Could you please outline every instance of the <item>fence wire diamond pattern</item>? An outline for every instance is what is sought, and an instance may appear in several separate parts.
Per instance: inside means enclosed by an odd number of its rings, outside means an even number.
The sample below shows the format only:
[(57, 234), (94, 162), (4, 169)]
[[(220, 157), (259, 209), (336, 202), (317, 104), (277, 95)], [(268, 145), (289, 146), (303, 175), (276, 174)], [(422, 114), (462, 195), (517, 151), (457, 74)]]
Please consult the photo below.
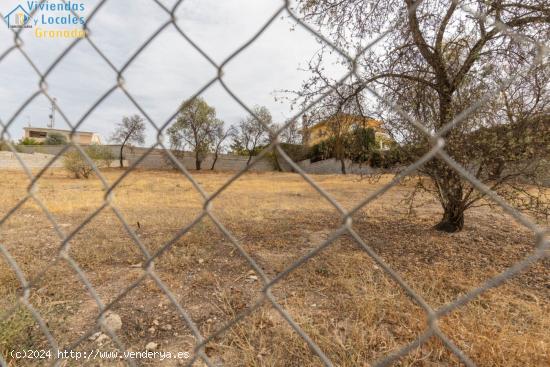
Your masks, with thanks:
[[(431, 138), (432, 148), (428, 153), (398, 174), (393, 180), (365, 198), (350, 210), (345, 210), (335, 199), (300, 168), (280, 147), (277, 138), (251, 161), (251, 165), (237, 172), (213, 194), (208, 195), (197, 181), (164, 144), (160, 138), (163, 132), (177, 114), (177, 109), (166, 122), (159, 124), (149, 117), (124, 84), (124, 72), (158, 36), (171, 26), (209, 63), (217, 69), (217, 75), (206, 83), (188, 99), (196, 98), (217, 82), (241, 106), (258, 120), (251, 109), (230, 87), (223, 79), (224, 68), (243, 51), (256, 41), (278, 17), (286, 15), (349, 62), (353, 68), (333, 86), (338, 86), (351, 76), (359, 79), (357, 58), (393, 31), (386, 30), (353, 57), (348, 54), (300, 19), (295, 13), (289, 1), (284, 1), (253, 36), (241, 45), (221, 63), (217, 63), (177, 25), (176, 12), (184, 0), (180, 0), (170, 9), (159, 0), (151, 0), (166, 13), (166, 19), (118, 70), (93, 39), (93, 20), (108, 0), (102, 0), (91, 13), (83, 29), (88, 37), (73, 41), (43, 73), (27, 53), (21, 35), (24, 29), (13, 30), (13, 44), (0, 54), (0, 63), (11, 53), (20, 53), (38, 76), (38, 89), (23, 101), (13, 116), (5, 121), (0, 118), (1, 135), (23, 168), (30, 181), (26, 195), (0, 219), (0, 228), (27, 202), (32, 201), (38, 205), (51, 223), (60, 240), (60, 245), (54, 260), (30, 280), (26, 276), (0, 240), (0, 252), (17, 277), (22, 290), (16, 304), (0, 316), (0, 321), (7, 320), (20, 305), (28, 310), (47, 339), (52, 351), (57, 351), (60, 347), (40, 314), (28, 299), (33, 287), (48, 270), (61, 262), (66, 262), (76, 274), (100, 310), (95, 322), (78, 340), (64, 349), (73, 350), (101, 327), (107, 332), (119, 350), (125, 352), (126, 348), (114, 332), (105, 323), (105, 315), (113, 306), (147, 279), (151, 279), (168, 298), (195, 337), (194, 355), (187, 365), (191, 366), (200, 358), (210, 367), (215, 366), (205, 352), (205, 345), (225, 332), (266, 303), (270, 304), (307, 344), (325, 366), (333, 366), (332, 362), (270, 292), (273, 286), (310, 259), (316, 256), (342, 235), (347, 234), (384, 270), (427, 315), (428, 322), (424, 331), (415, 340), (377, 361), (373, 361), (373, 366), (385, 366), (391, 364), (435, 336), (466, 366), (475, 366), (474, 362), (442, 332), (438, 325), (438, 320), (490, 289), (500, 285), (542, 258), (548, 256), (549, 242), (545, 237), (546, 231), (516, 210), (457, 163), (445, 151), (444, 133), (462, 121), (474, 110), (491, 99), (497, 89), (481, 98), (446, 126), (435, 133), (430, 132), (422, 124), (407, 116), (398, 106), (386, 103)], [(534, 233), (537, 247), (531, 254), (496, 276), (449, 303), (437, 309), (432, 308), (396, 271), (392, 269), (354, 229), (352, 216), (434, 157), (444, 160), (463, 177), (522, 225)], [(59, 103), (56, 110), (74, 132), (116, 90), (121, 90), (157, 132), (157, 141), (111, 185), (80, 145), (70, 141), (45, 167), (35, 174), (27, 167), (10, 140), (8, 129), (25, 108), (41, 95), (54, 102), (48, 91), (47, 78), (79, 42), (87, 42), (118, 76), (111, 86), (77, 122), (70, 122)], [(343, 223), (325, 241), (271, 279), (212, 211), (213, 200), (269, 152), (277, 151), (290, 166), (339, 212)], [(180, 238), (206, 217), (211, 219), (263, 282), (262, 296), (257, 302), (209, 336), (202, 335), (189, 313), (180, 305), (172, 292), (155, 272), (154, 261), (172, 246)], [(165, 149), (170, 161), (192, 184), (203, 200), (203, 209), (199, 215), (154, 253), (150, 253), (113, 202), (113, 190), (156, 148)], [(137, 280), (121, 291), (112, 302), (105, 304), (100, 298), (82, 268), (69, 254), (71, 241), (96, 215), (105, 210), (112, 210), (143, 256), (143, 273)], [(73, 230), (67, 234), (37, 195), (37, 184), (48, 168), (71, 147), (75, 148), (93, 168), (105, 191), (104, 202)], [(497, 21), (495, 26), (520, 42), (534, 42), (529, 37), (516, 33)], [(289, 119), (289, 123), (305, 113), (330, 92), (330, 90)], [(532, 67), (548, 55), (548, 47), (537, 43), (538, 55)], [(486, 15), (461, 4), (462, 9), (479, 19), (485, 19)], [(385, 100), (366, 84), (365, 88), (376, 97)], [(136, 360), (128, 358), (124, 361), (131, 366), (137, 366)], [(277, 131), (269, 131), (277, 137), (287, 126), (283, 126)], [(8, 366), (4, 356), (0, 355), (0, 365)], [(58, 365), (63, 361), (54, 358), (52, 365)]]

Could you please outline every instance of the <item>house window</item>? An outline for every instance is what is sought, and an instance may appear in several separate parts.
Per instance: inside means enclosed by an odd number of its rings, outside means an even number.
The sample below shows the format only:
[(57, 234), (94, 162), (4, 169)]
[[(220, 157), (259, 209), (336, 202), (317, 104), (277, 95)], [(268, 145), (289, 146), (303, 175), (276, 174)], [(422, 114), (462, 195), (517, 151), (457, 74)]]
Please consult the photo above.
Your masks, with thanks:
[(34, 138), (45, 138), (47, 137), (47, 133), (46, 132), (36, 131), (30, 131), (29, 136), (29, 137)]

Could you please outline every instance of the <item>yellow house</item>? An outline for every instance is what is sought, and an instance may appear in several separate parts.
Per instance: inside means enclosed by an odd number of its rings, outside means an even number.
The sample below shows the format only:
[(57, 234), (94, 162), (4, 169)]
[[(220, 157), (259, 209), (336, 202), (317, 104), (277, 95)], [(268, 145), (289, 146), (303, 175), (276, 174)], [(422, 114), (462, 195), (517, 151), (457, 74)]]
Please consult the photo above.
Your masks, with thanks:
[[(27, 138), (31, 138), (41, 143), (46, 139), (47, 135), (52, 133), (56, 133), (66, 136), (67, 141), (71, 140), (71, 130), (65, 130), (48, 128), (26, 127), (24, 129), (25, 132), (24, 137)], [(99, 135), (93, 132), (89, 132), (75, 131), (72, 137), (72, 141), (78, 144), (84, 145), (97, 144), (101, 144), (101, 140)]]
[(371, 118), (348, 114), (340, 114), (320, 122), (308, 128), (303, 128), (304, 144), (312, 146), (334, 135), (335, 130), (341, 133), (349, 132), (358, 127), (370, 128), (374, 130), (376, 142), (381, 150), (388, 150), (393, 142), (393, 140), (383, 127), (382, 122)]

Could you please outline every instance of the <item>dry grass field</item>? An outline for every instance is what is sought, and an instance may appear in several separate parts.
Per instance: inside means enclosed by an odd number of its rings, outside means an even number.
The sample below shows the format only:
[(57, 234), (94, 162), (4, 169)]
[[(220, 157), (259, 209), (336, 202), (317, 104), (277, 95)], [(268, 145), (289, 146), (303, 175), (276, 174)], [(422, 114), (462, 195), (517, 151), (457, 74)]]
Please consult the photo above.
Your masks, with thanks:
[[(365, 366), (411, 341), (426, 329), (426, 315), (347, 234), (281, 280), (272, 290), (277, 300), (338, 367)], [(468, 212), (465, 230), (457, 234), (443, 234), (430, 229), (441, 213), (438, 204), (426, 196), (413, 217), (401, 200), (412, 189), (403, 183), (355, 214), (352, 224), (361, 237), (433, 307), (444, 305), (520, 260), (533, 250), (534, 238), (530, 232), (499, 211), (485, 207)], [(336, 210), (297, 174), (264, 173), (243, 175), (214, 200), (212, 211), (271, 278), (323, 241), (342, 222)], [(105, 208), (70, 240), (69, 254), (77, 262), (105, 304), (116, 300), (111, 310), (121, 316), (122, 328), (116, 333), (128, 350), (143, 351), (147, 343), (156, 342), (160, 351), (191, 351), (194, 339), (170, 301), (150, 277), (119, 300), (117, 296), (142, 275), (143, 256), (111, 209)], [(505, 284), (482, 295), (442, 319), (439, 327), (480, 366), (550, 366), (550, 261), (547, 257)], [(193, 319), (206, 337), (257, 301), (263, 285), (237, 250), (209, 218), (204, 218), (155, 261), (155, 272)], [(201, 213), (202, 199), (183, 175), (173, 172), (135, 171), (115, 189), (113, 203), (152, 254)], [(280, 315), (267, 303), (207, 345), (206, 352), (214, 362), (229, 366), (321, 366), (320, 361)], [(63, 260), (43, 274), (30, 293), (30, 301), (40, 313), (60, 346), (68, 346), (92, 328), (99, 309), (71, 267)], [(0, 228), (0, 240), (30, 280), (55, 259), (60, 243), (53, 226), (32, 199), (19, 208)], [(73, 180), (62, 171), (49, 172), (39, 181), (37, 195), (68, 234), (103, 203), (104, 192), (99, 179)], [(47, 347), (47, 342), (27, 310), (19, 308), (10, 318), (0, 323), (0, 347), (5, 357), (8, 350)], [(312, 176), (346, 208), (350, 208), (389, 178), (373, 183), (354, 176), (326, 176)], [(461, 362), (434, 337), (395, 364), (401, 366), (457, 366)], [(0, 178), (0, 218), (24, 196), (29, 182), (22, 172), (2, 172)], [(3, 257), (0, 261), (0, 311), (9, 310), (22, 288)], [(230, 178), (231, 173), (193, 173), (207, 192), (213, 192)], [(86, 340), (74, 350), (116, 350), (112, 340)], [(63, 365), (113, 366), (124, 365), (121, 360), (66, 361)], [(140, 360), (140, 365), (177, 366), (175, 360)], [(10, 366), (39, 365), (40, 361), (8, 359)], [(111, 183), (121, 172), (115, 169), (104, 172)]]

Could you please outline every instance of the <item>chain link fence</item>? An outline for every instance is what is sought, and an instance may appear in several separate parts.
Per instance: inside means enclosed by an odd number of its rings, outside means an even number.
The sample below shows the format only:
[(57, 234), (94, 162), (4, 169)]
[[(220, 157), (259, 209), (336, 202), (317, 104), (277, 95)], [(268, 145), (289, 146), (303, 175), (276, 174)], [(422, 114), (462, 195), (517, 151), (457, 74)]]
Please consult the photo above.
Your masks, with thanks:
[[(267, 302), (275, 309), (307, 344), (325, 366), (333, 366), (332, 362), (275, 298), (270, 291), (275, 285), (310, 259), (314, 257), (344, 234), (350, 235), (383, 271), (400, 286), (411, 299), (424, 310), (428, 321), (425, 329), (415, 340), (372, 364), (376, 366), (388, 366), (435, 336), (466, 366), (476, 365), (438, 326), (438, 320), (492, 288), (497, 287), (548, 254), (549, 243), (545, 236), (545, 230), (515, 209), (446, 154), (444, 134), (465, 119), (476, 108), (490, 100), (498, 89), (486, 94), (447, 125), (435, 133), (430, 132), (420, 123), (408, 117), (409, 122), (429, 136), (432, 146), (428, 153), (402, 171), (390, 182), (384, 185), (349, 210), (345, 209), (294, 162), (289, 158), (276, 139), (251, 161), (251, 166), (268, 153), (275, 150), (306, 181), (337, 210), (342, 219), (341, 226), (330, 234), (325, 241), (271, 279), (212, 211), (212, 202), (230, 185), (249, 170), (249, 166), (236, 173), (213, 194), (208, 195), (197, 181), (159, 138), (177, 114), (178, 110), (163, 124), (152, 120), (136, 100), (124, 82), (124, 72), (167, 28), (172, 27), (181, 35), (181, 42), (187, 42), (217, 69), (217, 76), (207, 81), (189, 100), (198, 96), (216, 83), (220, 84), (235, 101), (252, 115), (252, 110), (231, 88), (223, 79), (224, 69), (236, 57), (258, 39), (278, 17), (286, 15), (354, 66), (337, 84), (342, 83), (352, 75), (361, 81), (356, 60), (393, 30), (383, 32), (362, 50), (352, 57), (303, 21), (294, 11), (289, 1), (282, 1), (278, 8), (252, 37), (246, 41), (221, 63), (217, 63), (177, 25), (176, 12), (183, 1), (179, 0), (171, 9), (159, 0), (153, 0), (166, 14), (166, 20), (119, 69), (109, 59), (93, 39), (93, 20), (108, 0), (102, 0), (89, 15), (83, 29), (89, 37), (74, 40), (43, 73), (28, 54), (21, 36), (24, 29), (13, 30), (13, 44), (0, 54), (0, 64), (10, 53), (21, 53), (38, 77), (38, 89), (21, 104), (13, 116), (6, 120), (0, 119), (3, 138), (22, 166), (30, 181), (26, 195), (12, 208), (0, 218), (0, 228), (27, 202), (34, 201), (43, 211), (59, 236), (61, 245), (54, 260), (35, 277), (29, 280), (0, 239), (0, 252), (20, 283), (22, 290), (15, 306), (0, 315), (0, 321), (8, 319), (20, 305), (30, 312), (54, 352), (60, 348), (43, 318), (30, 301), (31, 290), (47, 270), (61, 262), (66, 262), (74, 271), (100, 310), (95, 323), (82, 336), (66, 349), (74, 349), (101, 327), (107, 332), (120, 351), (126, 352), (124, 344), (105, 323), (105, 315), (113, 306), (147, 279), (152, 279), (168, 298), (196, 339), (193, 358), (188, 361), (188, 367), (201, 358), (209, 367), (215, 366), (205, 352), (206, 344), (221, 335)], [(536, 246), (533, 252), (522, 260), (446, 305), (436, 309), (429, 305), (396, 271), (392, 269), (354, 229), (353, 215), (397, 184), (428, 161), (437, 157), (446, 162), (464, 178), (517, 221), (535, 234)], [(8, 129), (25, 108), (41, 95), (54, 102), (48, 91), (47, 78), (79, 42), (87, 42), (118, 76), (111, 86), (78, 121), (70, 121), (63, 112), (63, 106), (57, 103), (57, 111), (73, 131), (77, 130), (95, 109), (100, 108), (105, 99), (116, 90), (122, 91), (156, 131), (158, 140), (113, 183), (109, 184), (82, 147), (72, 142), (67, 145), (38, 173), (34, 173), (28, 168), (14, 146), (9, 141), (11, 137)], [(211, 335), (203, 336), (188, 311), (179, 304), (174, 294), (155, 272), (154, 264), (156, 259), (173, 246), (176, 241), (206, 217), (210, 218), (260, 278), (263, 285), (261, 299)], [(203, 209), (197, 217), (154, 253), (150, 253), (113, 202), (113, 192), (147, 155), (159, 148), (164, 149), (175, 167), (188, 178), (203, 200)], [(103, 210), (112, 210), (144, 257), (143, 274), (107, 305), (102, 301), (83, 270), (69, 254), (70, 241)], [(105, 191), (104, 202), (67, 235), (37, 194), (37, 184), (48, 168), (71, 147), (77, 150), (93, 168)], [(534, 42), (530, 38), (515, 32), (497, 21), (495, 26), (520, 42)], [(326, 95), (323, 95), (290, 118), (289, 123), (304, 114)], [(484, 19), (487, 15), (459, 5), (474, 18)], [(548, 50), (544, 45), (538, 45), (540, 60)], [(277, 131), (271, 131), (272, 136), (278, 136), (287, 126), (283, 126)], [(7, 366), (6, 357), (0, 354), (0, 365)], [(366, 89), (379, 98), (384, 99), (366, 84)], [(134, 367), (137, 362), (129, 358), (124, 361)], [(392, 109), (402, 115), (407, 115), (393, 104)], [(62, 360), (56, 359), (53, 364), (58, 365)]]

